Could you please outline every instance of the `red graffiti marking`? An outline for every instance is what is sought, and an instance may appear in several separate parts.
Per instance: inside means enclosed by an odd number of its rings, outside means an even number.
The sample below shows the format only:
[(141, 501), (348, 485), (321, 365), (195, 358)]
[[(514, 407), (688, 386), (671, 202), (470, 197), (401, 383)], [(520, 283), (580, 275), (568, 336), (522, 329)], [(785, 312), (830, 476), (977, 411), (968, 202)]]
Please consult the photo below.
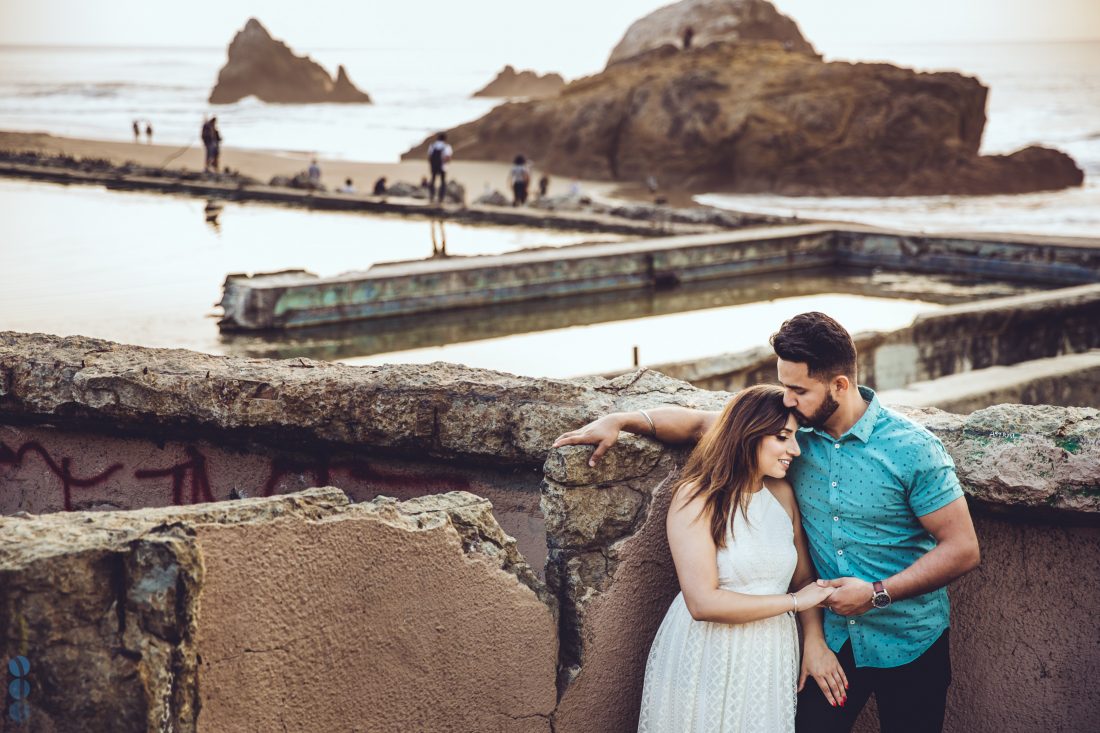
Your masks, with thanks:
[(33, 452), (38, 454), (43, 460), (47, 466), (62, 482), (64, 511), (72, 511), (71, 492), (72, 488), (89, 488), (103, 483), (109, 479), (111, 475), (123, 468), (123, 464), (114, 464), (96, 476), (79, 480), (71, 474), (71, 459), (67, 457), (61, 459), (60, 465), (55, 461), (47, 450), (41, 444), (32, 441), (24, 444), (17, 450), (13, 450), (4, 443), (0, 441), (0, 465), (11, 465), (15, 467), (20, 467), (26, 454)]
[(172, 477), (172, 496), (173, 504), (180, 506), (183, 502), (183, 491), (185, 479), (190, 472), (191, 504), (216, 501), (211, 490), (206, 468), (206, 458), (195, 448), (188, 446), (185, 450), (190, 460), (165, 469), (153, 470), (139, 470), (135, 472), (135, 478), (142, 479)]

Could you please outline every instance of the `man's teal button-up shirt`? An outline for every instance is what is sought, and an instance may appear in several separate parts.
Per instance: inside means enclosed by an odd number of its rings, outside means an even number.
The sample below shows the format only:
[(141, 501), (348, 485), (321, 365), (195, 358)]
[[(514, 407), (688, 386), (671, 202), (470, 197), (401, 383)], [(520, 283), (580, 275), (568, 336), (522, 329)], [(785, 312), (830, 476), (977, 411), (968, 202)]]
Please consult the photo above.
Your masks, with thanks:
[[(861, 395), (870, 403), (864, 415), (839, 440), (820, 430), (803, 428), (797, 435), (802, 454), (793, 462), (788, 477), (795, 490), (813, 561), (821, 578), (855, 577), (871, 582), (885, 579), (905, 569), (937, 544), (917, 519), (964, 496), (951, 459), (939, 439), (923, 427), (881, 405), (873, 391), (860, 386)], [(846, 617), (824, 610), (825, 637), (830, 648), (836, 652), (850, 639), (857, 667), (896, 667), (918, 658), (949, 627), (949, 605), (946, 587), (917, 597), (896, 601), (885, 609), (873, 609), (859, 616)]]

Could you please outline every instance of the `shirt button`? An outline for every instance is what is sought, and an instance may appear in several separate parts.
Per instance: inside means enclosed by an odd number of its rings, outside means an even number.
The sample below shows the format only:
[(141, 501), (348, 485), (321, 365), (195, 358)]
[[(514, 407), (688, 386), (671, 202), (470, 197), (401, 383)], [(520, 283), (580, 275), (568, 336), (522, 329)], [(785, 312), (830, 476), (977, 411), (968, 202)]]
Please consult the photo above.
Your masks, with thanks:
[(839, 449), (840, 448), (840, 444), (839, 443), (835, 443), (834, 446), (835, 449)]
[(833, 519), (834, 523), (836, 521), (839, 521), (839, 517), (838, 516), (834, 516)]
[(838, 555), (843, 555), (843, 551), (842, 549), (838, 549), (837, 552)]
[(831, 487), (835, 487), (837, 486), (837, 482), (833, 481), (831, 485), (833, 486)]
[(850, 625), (855, 625), (856, 623), (857, 622), (853, 619), (849, 621)]

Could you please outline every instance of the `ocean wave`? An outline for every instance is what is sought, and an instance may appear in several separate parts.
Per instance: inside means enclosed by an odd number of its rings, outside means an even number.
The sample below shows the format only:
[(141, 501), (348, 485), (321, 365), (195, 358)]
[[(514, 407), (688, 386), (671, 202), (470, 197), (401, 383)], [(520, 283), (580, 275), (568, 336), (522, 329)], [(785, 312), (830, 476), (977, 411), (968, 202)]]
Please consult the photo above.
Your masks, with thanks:
[(33, 84), (17, 84), (14, 96), (36, 98), (45, 97), (70, 96), (82, 98), (109, 98), (118, 97), (134, 92), (176, 92), (193, 91), (193, 87), (182, 85), (134, 83), (130, 82), (95, 82), (89, 83)]

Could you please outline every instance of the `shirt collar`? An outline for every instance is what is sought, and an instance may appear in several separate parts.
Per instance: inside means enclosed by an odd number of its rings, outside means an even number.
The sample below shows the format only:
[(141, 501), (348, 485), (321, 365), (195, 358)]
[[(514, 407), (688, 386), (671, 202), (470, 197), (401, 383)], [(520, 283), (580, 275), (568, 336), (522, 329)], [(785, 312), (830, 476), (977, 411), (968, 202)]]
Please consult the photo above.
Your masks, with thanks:
[(839, 439), (835, 439), (824, 430), (813, 428), (800, 428), (806, 432), (811, 432), (825, 438), (831, 442), (843, 441), (849, 435), (856, 437), (867, 444), (881, 411), (881, 405), (874, 391), (866, 386), (858, 386), (861, 397), (869, 404), (863, 416), (845, 433)]
[(859, 391), (862, 398), (869, 403), (864, 415), (849, 429), (845, 435), (852, 434), (863, 442), (867, 443), (872, 433), (882, 407), (873, 389), (863, 386), (858, 386)]

